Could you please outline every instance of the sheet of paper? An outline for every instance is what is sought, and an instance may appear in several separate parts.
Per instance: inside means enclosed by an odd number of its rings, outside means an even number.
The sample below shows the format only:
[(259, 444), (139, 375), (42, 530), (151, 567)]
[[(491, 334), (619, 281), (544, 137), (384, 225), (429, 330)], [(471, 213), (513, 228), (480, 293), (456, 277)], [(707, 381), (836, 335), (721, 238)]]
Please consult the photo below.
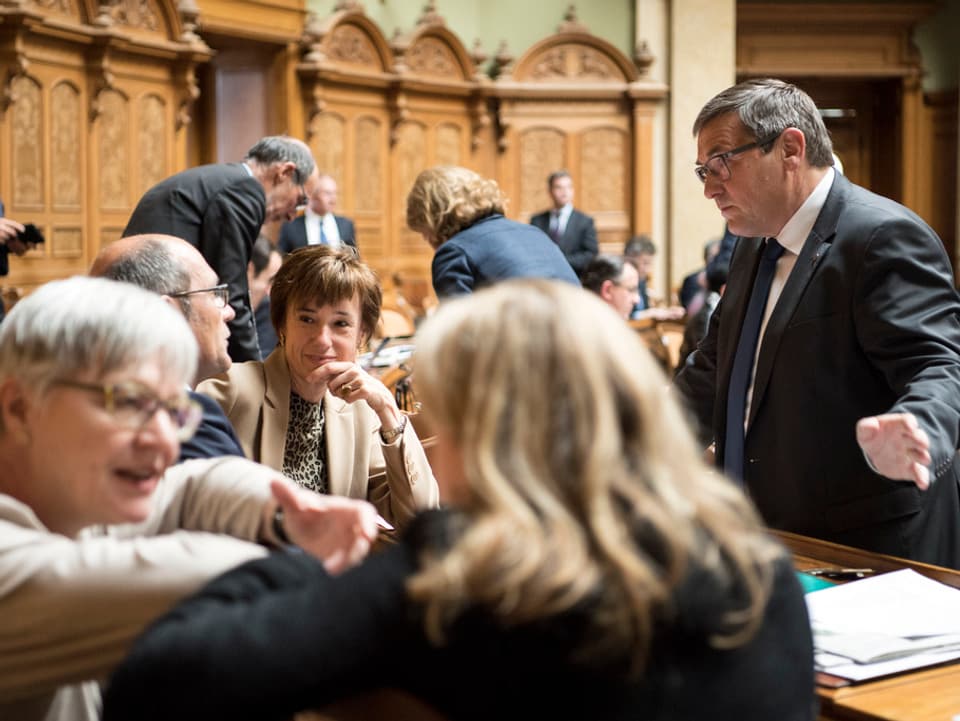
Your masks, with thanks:
[(817, 630), (841, 633), (883, 633), (891, 636), (907, 638), (951, 634), (960, 634), (960, 591), (925, 577), (910, 569), (906, 569), (852, 582), (806, 595), (806, 601), (812, 625)]

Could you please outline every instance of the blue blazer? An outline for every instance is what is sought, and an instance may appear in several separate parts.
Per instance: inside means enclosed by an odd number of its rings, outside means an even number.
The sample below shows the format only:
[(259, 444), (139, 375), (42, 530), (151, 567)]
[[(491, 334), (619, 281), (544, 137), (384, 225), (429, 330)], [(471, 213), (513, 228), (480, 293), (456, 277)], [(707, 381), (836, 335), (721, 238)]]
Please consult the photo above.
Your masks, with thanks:
[(244, 457), (244, 453), (232, 425), (218, 403), (204, 394), (190, 391), (189, 396), (203, 407), (203, 418), (194, 436), (181, 444), (180, 462), (191, 459), (234, 455)]
[(579, 285), (579, 280), (557, 245), (544, 233), (533, 226), (510, 220), (499, 214), (494, 214), (478, 221), (453, 236), (441, 245), (435, 254), (432, 265), (433, 286), (438, 297), (466, 294), (477, 288), (508, 278), (525, 277), (556, 279)]

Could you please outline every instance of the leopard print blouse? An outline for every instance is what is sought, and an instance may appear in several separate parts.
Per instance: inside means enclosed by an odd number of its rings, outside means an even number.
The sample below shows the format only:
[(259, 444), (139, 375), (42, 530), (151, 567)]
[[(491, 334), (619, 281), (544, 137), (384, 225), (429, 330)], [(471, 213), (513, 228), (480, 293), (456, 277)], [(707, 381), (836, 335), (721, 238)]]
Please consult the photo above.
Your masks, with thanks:
[(286, 437), (282, 472), (303, 487), (321, 493), (328, 493), (326, 461), (325, 424), (322, 401), (318, 403), (310, 403), (291, 390), (290, 405), (290, 418)]

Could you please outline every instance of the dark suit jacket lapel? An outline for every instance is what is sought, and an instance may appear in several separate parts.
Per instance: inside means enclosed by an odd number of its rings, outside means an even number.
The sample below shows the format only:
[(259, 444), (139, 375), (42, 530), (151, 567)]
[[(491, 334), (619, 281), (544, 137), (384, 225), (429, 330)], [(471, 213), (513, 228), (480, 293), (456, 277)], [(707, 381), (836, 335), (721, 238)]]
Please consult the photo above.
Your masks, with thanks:
[(297, 248), (303, 247), (307, 245), (307, 239), (304, 215), (300, 215), (292, 221), (292, 229), (294, 233), (294, 247)]
[(754, 378), (749, 424), (752, 422), (764, 396), (781, 339), (817, 268), (831, 247), (840, 213), (849, 183), (843, 176), (837, 174), (826, 201), (813, 227), (804, 244), (765, 329)]

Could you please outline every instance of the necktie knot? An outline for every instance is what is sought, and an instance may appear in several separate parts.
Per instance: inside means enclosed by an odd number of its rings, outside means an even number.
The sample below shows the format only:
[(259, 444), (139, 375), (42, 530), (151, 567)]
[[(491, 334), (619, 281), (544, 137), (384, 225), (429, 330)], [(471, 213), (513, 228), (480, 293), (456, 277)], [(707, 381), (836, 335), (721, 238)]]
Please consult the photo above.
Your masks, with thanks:
[(765, 249), (764, 248), (763, 260), (767, 262), (776, 262), (783, 253), (785, 249), (776, 239), (771, 237), (767, 239)]

